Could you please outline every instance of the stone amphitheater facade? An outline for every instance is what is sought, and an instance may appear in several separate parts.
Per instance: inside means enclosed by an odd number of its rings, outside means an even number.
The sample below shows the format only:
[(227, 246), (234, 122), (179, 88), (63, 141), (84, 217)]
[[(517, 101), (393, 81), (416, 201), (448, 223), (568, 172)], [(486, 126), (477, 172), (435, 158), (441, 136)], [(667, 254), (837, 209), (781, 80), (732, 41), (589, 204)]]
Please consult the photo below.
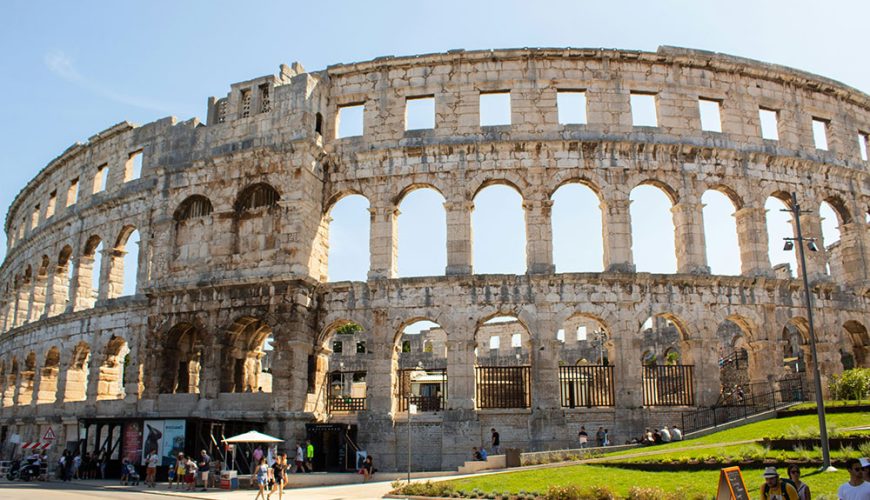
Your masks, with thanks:
[[(785, 331), (797, 331), (800, 351), (809, 360), (802, 282), (774, 270), (769, 260), (764, 201), (771, 196), (787, 201), (792, 191), (808, 213), (800, 218), (806, 234), (821, 238), (820, 203), (827, 202), (837, 211), (841, 241), (808, 255), (807, 270), (817, 314), (818, 360), (824, 380), (843, 369), (844, 352), (856, 365), (869, 366), (870, 280), (870, 178), (861, 145), (870, 130), (870, 97), (838, 82), (789, 68), (708, 52), (662, 46), (655, 52), (584, 49), (465, 51), (378, 59), (307, 73), (299, 64), (281, 65), (280, 74), (232, 84), (226, 97), (209, 99), (207, 121), (163, 119), (142, 126), (120, 123), (64, 151), (20, 191), (7, 215), (8, 254), (0, 269), (2, 304), (0, 347), (0, 422), (5, 434), (37, 441), (51, 426), (61, 442), (76, 441), (83, 420), (201, 418), (262, 424), (265, 431), (291, 441), (304, 438), (306, 422), (356, 424), (358, 445), (375, 455), (381, 469), (403, 469), (408, 436), (399, 375), (403, 327), (421, 319), (438, 323), (439, 339), (426, 355), (444, 363), (444, 404), (413, 416), (414, 468), (445, 468), (459, 465), (497, 427), (504, 445), (531, 450), (573, 446), (579, 426), (610, 428), (613, 442), (638, 434), (647, 426), (678, 422), (680, 412), (713, 405), (720, 394), (721, 324), (732, 323), (749, 358), (748, 380), (773, 385), (781, 378)], [(475, 275), (471, 218), (476, 193), (492, 184), (507, 184), (521, 193), (525, 215), (527, 272), (520, 275)], [(603, 273), (558, 273), (553, 264), (551, 213), (553, 191), (569, 182), (589, 186), (600, 198), (603, 224)], [(402, 197), (419, 188), (434, 188), (445, 198), (447, 266), (442, 276), (397, 278), (397, 216)], [(566, 408), (560, 378), (565, 344), (553, 332), (585, 321), (607, 332), (606, 353), (615, 380), (612, 405)], [(664, 189), (673, 204), (677, 268), (676, 274), (639, 273), (633, 263), (629, 192), (644, 183)], [(644, 400), (641, 325), (651, 315), (671, 329), (682, 363), (694, 367), (689, 405), (661, 406)], [(330, 210), (341, 198), (361, 194), (370, 202), (370, 266), (366, 282), (328, 282)], [(487, 331), (524, 337), (501, 357), (529, 367), (530, 401), (518, 408), (485, 408), (477, 395), (476, 354)], [(701, 196), (707, 189), (725, 193), (734, 204), (742, 270), (738, 276), (712, 275), (707, 267)], [(351, 384), (365, 383), (361, 409), (330, 409), (328, 388), (338, 361), (357, 374)], [(510, 125), (480, 126), (479, 96), (493, 92), (510, 93)], [(559, 91), (584, 91), (587, 105), (585, 124), (559, 124), (557, 102)], [(406, 102), (419, 96), (434, 99), (434, 128), (405, 130)], [(140, 234), (136, 294), (122, 297), (123, 259), (133, 230)], [(350, 105), (364, 105), (363, 135), (337, 139), (338, 111)], [(632, 126), (631, 94), (653, 95), (657, 126)], [(719, 103), (721, 132), (702, 131), (698, 99)], [(778, 140), (762, 139), (759, 109), (776, 111)], [(336, 352), (336, 329), (358, 324), (340, 337), (364, 347)], [(814, 144), (813, 120), (826, 127), (827, 151)], [(141, 176), (132, 179), (135, 156), (142, 155)], [(491, 325), (488, 319), (513, 316), (515, 323)], [(94, 270), (94, 254), (102, 242), (101, 267)]]

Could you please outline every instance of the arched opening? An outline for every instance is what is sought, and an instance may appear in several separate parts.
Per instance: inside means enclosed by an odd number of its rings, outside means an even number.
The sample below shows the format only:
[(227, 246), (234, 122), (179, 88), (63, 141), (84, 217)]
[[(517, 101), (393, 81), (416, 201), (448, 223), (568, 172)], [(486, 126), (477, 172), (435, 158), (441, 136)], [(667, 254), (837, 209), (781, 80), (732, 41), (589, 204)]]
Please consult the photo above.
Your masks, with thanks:
[(675, 273), (677, 268), (675, 245), (675, 231), (672, 212), (672, 200), (664, 190), (655, 185), (641, 185), (634, 188), (630, 194), (631, 203), (630, 207), (632, 239), (632, 253), (637, 272), (664, 273)]
[(694, 370), (690, 354), (683, 345), (688, 336), (682, 322), (673, 315), (668, 313), (650, 315), (642, 324), (640, 330), (641, 339), (640, 360), (642, 367), (644, 406), (694, 406)]
[(393, 360), (397, 368), (393, 392), (398, 404), (398, 411), (407, 411), (410, 405), (414, 405), (417, 411), (426, 412), (442, 411), (448, 398), (447, 369), (447, 334), (437, 323), (427, 320), (417, 320), (402, 328), (396, 338)]
[(19, 364), (17, 358), (13, 357), (10, 363), (8, 375), (6, 375), (5, 386), (3, 397), (3, 407), (10, 407), (14, 405), (14, 398), (19, 376)]
[(719, 363), (720, 395), (716, 406), (742, 404), (747, 396), (753, 395), (753, 387), (749, 367), (749, 352), (747, 348), (746, 333), (743, 325), (730, 319), (726, 319), (719, 324), (716, 333), (719, 345)]
[(57, 385), (60, 368), (60, 349), (54, 345), (46, 354), (40, 378), (37, 397), (37, 404), (51, 404), (55, 402), (57, 397)]
[(370, 335), (363, 326), (351, 321), (343, 320), (334, 323), (328, 328), (321, 345), (322, 353), (326, 358), (322, 366), (323, 373), (327, 373), (326, 409), (328, 413), (347, 413), (361, 411), (367, 409), (367, 386), (366, 379), (369, 360), (372, 356), (369, 349)]
[(808, 352), (808, 324), (804, 318), (793, 318), (786, 323), (781, 332), (781, 341), (782, 377), (791, 376), (797, 374), (803, 374), (807, 372)]
[(842, 226), (852, 220), (842, 200), (836, 197), (826, 199), (820, 204), (819, 211), (822, 236), (821, 242), (823, 242), (826, 255), (826, 273), (830, 276), (843, 276), (846, 270), (843, 259), (843, 252), (848, 250), (843, 249), (840, 244)]
[(200, 382), (202, 378), (202, 360), (204, 347), (202, 337), (193, 325), (189, 323), (181, 323), (172, 327), (166, 335), (163, 352), (163, 361), (164, 365), (160, 381), (159, 391), (164, 394), (187, 393), (196, 394), (200, 393)]
[(274, 349), (274, 340), (271, 327), (261, 320), (251, 317), (243, 317), (236, 320), (227, 332), (225, 345), (223, 347), (223, 362), (221, 366), (221, 392), (228, 393), (246, 393), (257, 392), (272, 393), (271, 355)]
[(522, 195), (515, 188), (502, 184), (495, 184), (483, 188), (474, 197), (474, 209), (472, 213), (473, 255), (473, 268), (475, 274), (524, 274), (526, 270), (526, 236), (525, 217)]
[(260, 262), (264, 256), (256, 252), (278, 249), (279, 235), (282, 231), (279, 209), (280, 194), (270, 185), (265, 183), (260, 183), (249, 186), (240, 193), (234, 205), (234, 221), (235, 253)]
[(328, 227), (327, 261), (328, 265), (328, 278), (329, 282), (346, 281), (366, 281), (370, 263), (370, 224), (371, 218), (368, 199), (361, 195), (349, 195), (338, 200), (331, 208), (325, 218), (325, 222)]
[(139, 232), (132, 226), (126, 226), (122, 230), (117, 239), (111, 255), (111, 264), (109, 280), (109, 289), (108, 298), (114, 298), (120, 296), (136, 295), (139, 264), (140, 239)]
[(446, 243), (446, 217), (443, 196), (434, 189), (428, 188), (421, 188), (414, 190), (403, 197), (399, 207), (398, 228), (398, 273), (400, 277), (443, 275), (447, 264)]
[(125, 395), (124, 379), (125, 369), (129, 361), (128, 355), (130, 351), (127, 343), (122, 337), (112, 336), (105, 348), (103, 363), (100, 365), (97, 390), (97, 400), (110, 400), (123, 399)]
[(850, 320), (843, 324), (845, 332), (843, 345), (841, 349), (841, 358), (844, 370), (855, 368), (870, 368), (870, 337), (866, 328), (861, 322)]
[(173, 217), (175, 222), (174, 229), (173, 257), (178, 261), (187, 262), (207, 260), (210, 256), (210, 241), (213, 235), (211, 229), (213, 221), (212, 219), (213, 205), (207, 197), (199, 195), (192, 195), (185, 199), (176, 210)]
[(596, 192), (586, 185), (578, 182), (573, 182), (561, 186), (551, 195), (552, 205), (551, 218), (553, 245), (553, 262), (557, 272), (601, 272), (604, 268), (601, 201)]
[(70, 402), (85, 401), (87, 398), (87, 391), (90, 363), (91, 348), (86, 342), (82, 341), (75, 345), (67, 372), (64, 396), (64, 402)]
[(741, 275), (740, 249), (738, 240), (735, 213), (736, 207), (730, 198), (721, 192), (714, 190), (707, 190), (702, 197), (707, 262), (712, 274), (723, 275)]
[(614, 347), (610, 331), (600, 319), (586, 314), (575, 314), (562, 323), (561, 327), (556, 333), (556, 338), (560, 343), (556, 351), (560, 372), (560, 394), (562, 407), (594, 407), (613, 406), (615, 402), (615, 390), (611, 360)]
[(792, 217), (788, 210), (789, 206), (784, 195), (768, 197), (765, 204), (766, 214), (766, 222), (768, 234), (768, 254), (777, 277), (790, 278), (795, 276), (797, 266), (795, 252), (784, 250), (784, 238), (791, 238), (795, 236)]
[(476, 406), (481, 409), (492, 408), (529, 408), (531, 404), (531, 386), (530, 382), (531, 360), (531, 337), (525, 326), (514, 316), (495, 316), (478, 326), (475, 335)]
[(24, 363), (24, 368), (21, 372), (20, 377), (20, 386), (18, 391), (18, 395), (16, 403), (19, 406), (26, 406), (32, 403), (35, 378), (37, 366), (36, 355), (33, 351), (26, 356)]

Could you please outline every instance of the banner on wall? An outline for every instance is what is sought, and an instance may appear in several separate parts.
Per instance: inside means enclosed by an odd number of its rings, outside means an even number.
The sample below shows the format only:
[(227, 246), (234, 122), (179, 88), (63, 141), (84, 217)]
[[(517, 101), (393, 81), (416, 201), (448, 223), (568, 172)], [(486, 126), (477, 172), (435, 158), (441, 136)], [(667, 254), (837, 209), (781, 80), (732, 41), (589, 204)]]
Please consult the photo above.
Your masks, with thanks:
[(143, 437), (144, 439), (142, 447), (141, 465), (145, 465), (145, 459), (152, 450), (156, 450), (158, 456), (162, 457), (163, 446), (164, 420), (146, 420), (144, 423)]
[(125, 459), (134, 464), (140, 460), (142, 453), (143, 433), (141, 421), (129, 421), (124, 423), (122, 438), (122, 451), (123, 449), (122, 459)]
[(175, 462), (178, 452), (184, 452), (185, 442), (185, 420), (164, 420), (162, 458), (162, 465), (169, 465)]

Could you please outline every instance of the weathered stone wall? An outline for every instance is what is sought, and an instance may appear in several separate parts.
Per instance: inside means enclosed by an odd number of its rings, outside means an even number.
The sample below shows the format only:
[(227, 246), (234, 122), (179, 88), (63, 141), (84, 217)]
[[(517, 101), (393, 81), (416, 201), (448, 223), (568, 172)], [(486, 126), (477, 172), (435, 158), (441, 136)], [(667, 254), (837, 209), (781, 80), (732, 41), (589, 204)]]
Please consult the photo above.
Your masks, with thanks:
[[(656, 53), (569, 49), (462, 52), (377, 60), (307, 72), (299, 65), (282, 66), (280, 73), (233, 84), (227, 97), (210, 99), (206, 124), (169, 118), (139, 127), (120, 123), (63, 152), (22, 189), (7, 215), (8, 254), (0, 269), (0, 423), (31, 440), (56, 423), (67, 441), (79, 417), (208, 417), (266, 422), (268, 431), (292, 441), (303, 437), (305, 422), (329, 420), (360, 425), (359, 445), (375, 454), (382, 469), (403, 468), (407, 446), (407, 415), (399, 410), (397, 374), (403, 327), (423, 318), (437, 323), (445, 334), (449, 395), (442, 411), (412, 416), (415, 468), (453, 467), (468, 458), (470, 446), (488, 443), (489, 428), (499, 429), (505, 447), (541, 449), (572, 445), (579, 425), (609, 427), (614, 443), (636, 436), (646, 427), (678, 422), (680, 408), (643, 407), (641, 357), (651, 347), (660, 357), (672, 347), (694, 368), (696, 406), (712, 405), (720, 394), (718, 355), (737, 341), (718, 334), (721, 324), (732, 322), (749, 353), (749, 383), (775, 383), (781, 376), (786, 326), (800, 335), (799, 349), (810, 359), (801, 282), (773, 270), (767, 256), (765, 200), (796, 192), (802, 208), (814, 211), (800, 219), (806, 234), (821, 239), (820, 203), (827, 200), (838, 213), (841, 241), (809, 256), (822, 377), (841, 371), (844, 351), (866, 366), (870, 245), (866, 220), (870, 203), (867, 163), (860, 158), (858, 135), (870, 131), (870, 97), (839, 83), (791, 69), (705, 52), (663, 47)], [(519, 191), (525, 209), (527, 273), (519, 276), (473, 274), (471, 216), (477, 191), (496, 182)], [(590, 187), (602, 201), (604, 273), (559, 274), (553, 263), (550, 211), (555, 189), (573, 181)], [(475, 393), (475, 347), (488, 351), (489, 318), (513, 315), (523, 336), (520, 363), (531, 367), (532, 403), (529, 409), (480, 410)], [(397, 214), (403, 196), (420, 187), (436, 188), (446, 200), (447, 265), (443, 276), (397, 279)], [(662, 188), (672, 201), (678, 273), (669, 276), (635, 272), (628, 193), (642, 183)], [(363, 283), (328, 283), (329, 214), (336, 201), (352, 193), (367, 197), (371, 215), (369, 280)], [(604, 348), (617, 380), (614, 407), (564, 408), (560, 399), (559, 365), (597, 359), (598, 347), (577, 342), (573, 332), (580, 323), (608, 334)], [(742, 275), (711, 276), (707, 267), (701, 196), (711, 188), (725, 193), (735, 206)], [(366, 374), (365, 412), (329, 412), (326, 377), (337, 361)], [(479, 94), (496, 91), (510, 92), (511, 125), (480, 127)], [(559, 90), (584, 90), (587, 104), (585, 124), (560, 125), (556, 103)], [(405, 99), (431, 95), (435, 105), (435, 127), (405, 131)], [(120, 298), (127, 238), (134, 228), (141, 234), (136, 295)], [(658, 127), (632, 127), (630, 93), (655, 94)], [(338, 108), (350, 104), (364, 105), (363, 136), (336, 138)], [(363, 327), (352, 339), (366, 341), (366, 354), (331, 352), (335, 328), (350, 321)], [(721, 132), (701, 131), (698, 98), (720, 101)], [(759, 107), (778, 111), (778, 141), (760, 138)], [(812, 119), (827, 121), (828, 151), (813, 146)], [(506, 331), (494, 363), (515, 357)], [(131, 179), (131, 157), (142, 152), (142, 178)], [(99, 167), (109, 168), (105, 192), (94, 189)], [(102, 267), (94, 270), (94, 250), (102, 242)], [(641, 330), (651, 315), (658, 325), (648, 333)], [(90, 289), (92, 272), (99, 274), (99, 292)], [(555, 337), (560, 328), (567, 332), (564, 344)]]

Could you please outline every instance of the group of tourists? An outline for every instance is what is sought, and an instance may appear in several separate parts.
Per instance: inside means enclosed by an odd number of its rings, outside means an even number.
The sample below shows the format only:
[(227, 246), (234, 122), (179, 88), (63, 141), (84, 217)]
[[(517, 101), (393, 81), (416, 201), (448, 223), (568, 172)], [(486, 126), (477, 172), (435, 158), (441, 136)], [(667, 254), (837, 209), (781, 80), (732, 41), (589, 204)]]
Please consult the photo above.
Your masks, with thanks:
[[(205, 450), (201, 450), (199, 459), (195, 460), (189, 456), (185, 456), (183, 452), (179, 452), (174, 463), (170, 464), (168, 472), (168, 488), (173, 489), (174, 484), (179, 490), (194, 491), (198, 480), (201, 482), (202, 491), (207, 491), (208, 487), (215, 487), (219, 478), (219, 472), (221, 468), (220, 460), (213, 460)], [(153, 450), (146, 459), (147, 470), (145, 484), (150, 487), (157, 487), (154, 479), (159, 458)]]
[(104, 479), (107, 465), (109, 457), (107, 452), (93, 453), (87, 452), (83, 455), (66, 449), (59, 458), (57, 464), (57, 475), (61, 480), (66, 481), (85, 479)]
[(669, 428), (665, 425), (660, 429), (654, 429), (646, 428), (642, 436), (626, 442), (626, 444), (640, 444), (646, 446), (661, 444), (665, 444), (674, 441), (683, 441), (683, 434), (679, 427), (674, 425)]
[[(799, 466), (792, 464), (787, 469), (788, 478), (781, 478), (776, 468), (771, 466), (766, 468), (763, 474), (764, 481), (760, 490), (760, 500), (811, 500), (811, 492), (809, 486), (801, 480), (801, 472)], [(837, 494), (838, 500), (870, 500), (870, 459), (866, 458), (857, 459), (853, 458), (846, 461), (845, 466), (849, 474), (849, 480), (839, 487)]]
[(309, 473), (313, 471), (314, 447), (310, 440), (306, 440), (304, 447), (302, 443), (297, 443), (294, 455), (294, 465), (290, 463), (287, 452), (276, 454), (271, 465), (262, 447), (258, 446), (252, 455), (255, 465), (253, 474), (258, 490), (255, 500), (263, 499), (270, 500), (272, 495), (277, 493), (279, 500), (283, 498), (284, 487), (288, 482), (287, 476), (295, 466), (295, 473)]
[[(597, 447), (610, 446), (609, 434), (609, 430), (601, 425), (595, 433), (595, 446)], [(589, 445), (589, 435), (585, 428), (582, 424), (578, 433), (579, 448), (587, 448)]]

